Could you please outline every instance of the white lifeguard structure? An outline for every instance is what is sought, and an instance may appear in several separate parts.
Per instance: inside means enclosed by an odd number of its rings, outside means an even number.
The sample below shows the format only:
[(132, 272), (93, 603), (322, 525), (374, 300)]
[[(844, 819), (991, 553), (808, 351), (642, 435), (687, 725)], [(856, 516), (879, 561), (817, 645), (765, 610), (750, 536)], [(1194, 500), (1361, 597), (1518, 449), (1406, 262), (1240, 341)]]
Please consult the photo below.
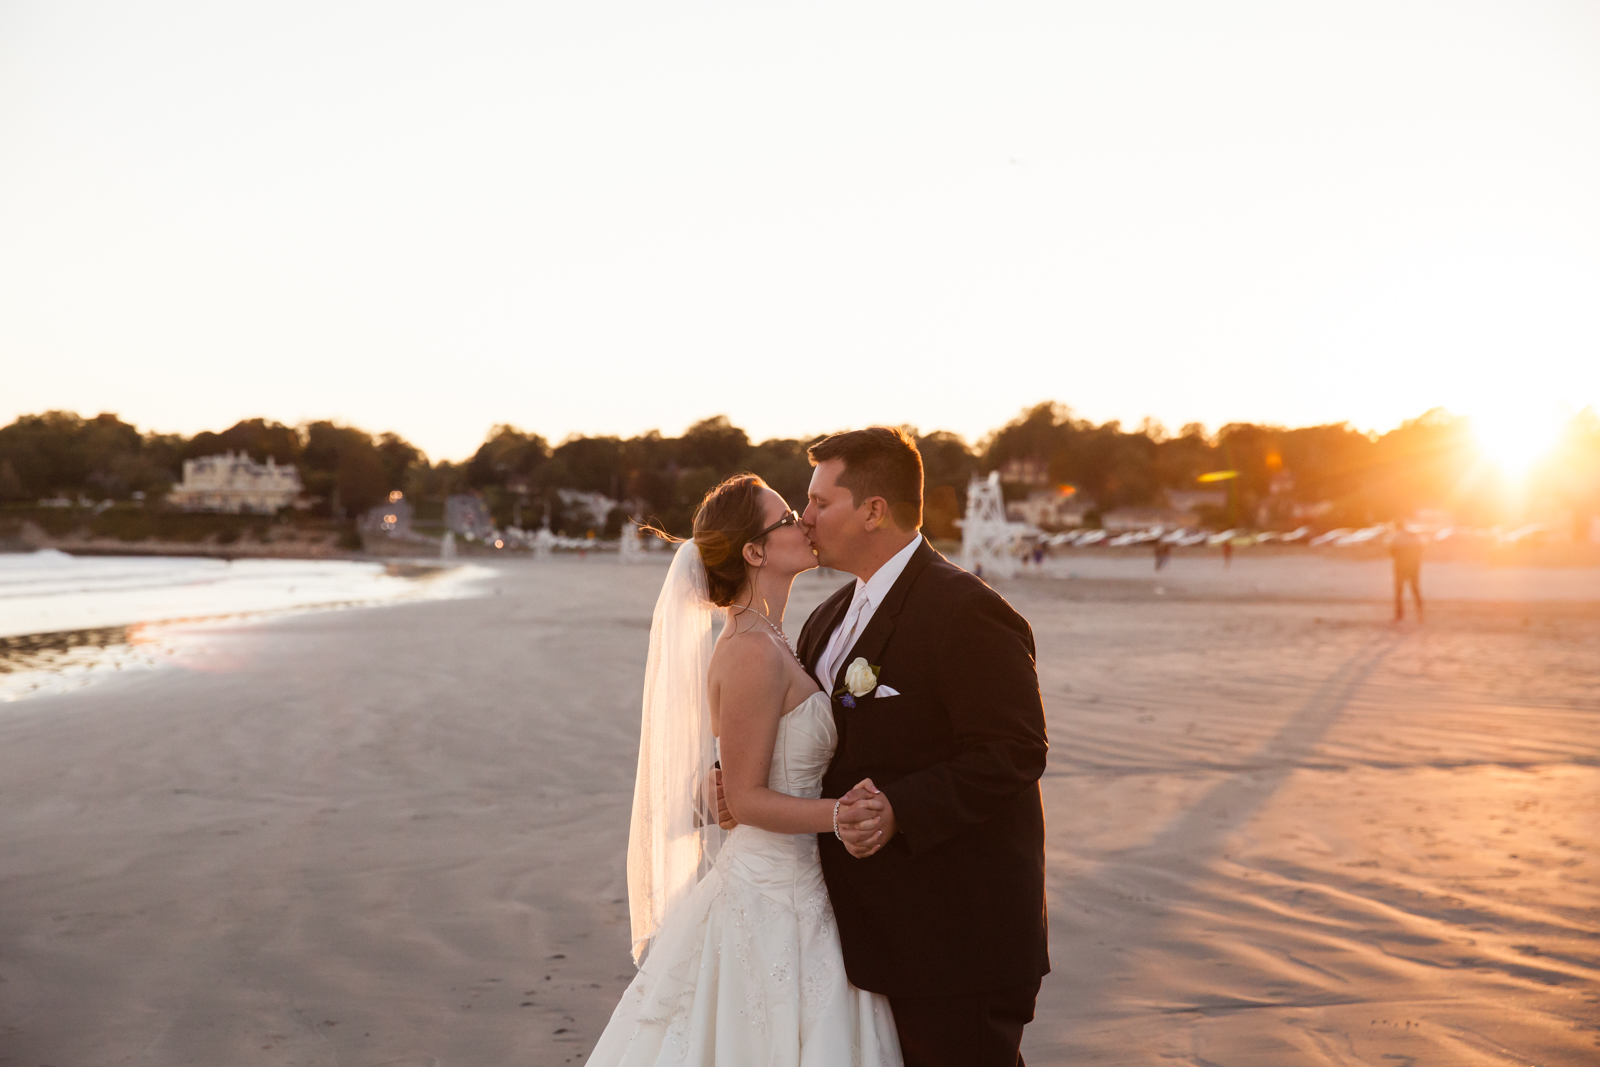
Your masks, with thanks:
[(965, 517), (962, 522), (962, 567), (982, 577), (1011, 578), (1015, 576), (1018, 561), (1015, 547), (1018, 536), (1028, 528), (1026, 524), (1008, 521), (998, 472), (991, 472), (986, 479), (974, 475), (970, 483)]

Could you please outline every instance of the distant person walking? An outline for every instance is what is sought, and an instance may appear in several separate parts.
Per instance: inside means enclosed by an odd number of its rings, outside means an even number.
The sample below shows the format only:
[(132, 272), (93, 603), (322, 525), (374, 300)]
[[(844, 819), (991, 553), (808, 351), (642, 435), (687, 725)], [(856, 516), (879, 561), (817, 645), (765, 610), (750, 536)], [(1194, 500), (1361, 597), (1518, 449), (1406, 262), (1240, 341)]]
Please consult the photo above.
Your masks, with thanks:
[(1222, 547), (1223, 558), (1225, 569), (1230, 568), (1233, 556), (1233, 541), (1231, 537), (1224, 541)]
[(1406, 526), (1402, 524), (1390, 540), (1390, 549), (1393, 565), (1395, 621), (1400, 621), (1404, 618), (1403, 599), (1405, 586), (1409, 583), (1419, 621), (1423, 618), (1423, 602), (1420, 592), (1420, 572), (1423, 546), (1420, 538)]
[(1155, 571), (1161, 571), (1167, 563), (1171, 553), (1171, 545), (1163, 540), (1158, 539), (1154, 545)]

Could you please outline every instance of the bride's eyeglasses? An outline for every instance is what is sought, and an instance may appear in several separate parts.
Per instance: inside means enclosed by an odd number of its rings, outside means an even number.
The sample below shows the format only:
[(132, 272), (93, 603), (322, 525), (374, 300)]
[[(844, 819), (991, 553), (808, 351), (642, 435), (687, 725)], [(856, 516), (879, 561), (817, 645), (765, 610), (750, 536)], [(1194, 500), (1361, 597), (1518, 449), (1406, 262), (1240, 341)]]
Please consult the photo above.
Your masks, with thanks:
[(790, 507), (781, 518), (750, 538), (751, 541), (757, 541), (768, 534), (784, 526), (793, 525), (800, 526), (802, 517)]

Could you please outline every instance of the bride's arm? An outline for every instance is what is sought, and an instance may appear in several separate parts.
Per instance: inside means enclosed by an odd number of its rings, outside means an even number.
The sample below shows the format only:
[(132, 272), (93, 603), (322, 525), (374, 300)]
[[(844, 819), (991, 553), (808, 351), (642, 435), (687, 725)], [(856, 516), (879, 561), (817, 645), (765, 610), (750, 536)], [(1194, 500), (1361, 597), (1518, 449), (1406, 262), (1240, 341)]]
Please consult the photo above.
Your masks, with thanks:
[(785, 666), (769, 640), (735, 640), (720, 651), (726, 660), (716, 666), (714, 683), (718, 704), (723, 788), (728, 809), (739, 823), (782, 834), (822, 833), (833, 830), (834, 800), (792, 797), (767, 787), (779, 722), (784, 708), (779, 705), (786, 691)]

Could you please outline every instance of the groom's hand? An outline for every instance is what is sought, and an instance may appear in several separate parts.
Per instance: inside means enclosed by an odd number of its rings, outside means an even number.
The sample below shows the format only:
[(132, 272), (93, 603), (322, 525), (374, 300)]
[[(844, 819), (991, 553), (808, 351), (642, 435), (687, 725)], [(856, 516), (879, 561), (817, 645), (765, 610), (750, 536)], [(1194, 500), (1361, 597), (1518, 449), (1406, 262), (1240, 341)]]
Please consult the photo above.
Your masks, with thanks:
[(839, 834), (850, 854), (856, 858), (865, 858), (872, 855), (888, 843), (897, 830), (892, 805), (868, 777), (845, 795), (839, 810)]
[(726, 831), (731, 830), (738, 825), (737, 821), (732, 815), (727, 805), (722, 782), (722, 772), (720, 767), (713, 767), (711, 773), (715, 794), (719, 827)]

